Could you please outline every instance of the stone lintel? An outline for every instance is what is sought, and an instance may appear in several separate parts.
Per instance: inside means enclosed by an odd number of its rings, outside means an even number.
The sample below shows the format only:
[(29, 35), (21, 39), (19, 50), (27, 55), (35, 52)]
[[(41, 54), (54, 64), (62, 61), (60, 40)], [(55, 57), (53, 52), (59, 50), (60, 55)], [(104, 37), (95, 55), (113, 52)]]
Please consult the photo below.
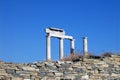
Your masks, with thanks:
[(64, 36), (65, 39), (68, 39), (73, 40), (73, 37), (71, 36)]
[(46, 28), (46, 33), (50, 33), (52, 35), (64, 36), (65, 34), (64, 30), (60, 29), (52, 28)]

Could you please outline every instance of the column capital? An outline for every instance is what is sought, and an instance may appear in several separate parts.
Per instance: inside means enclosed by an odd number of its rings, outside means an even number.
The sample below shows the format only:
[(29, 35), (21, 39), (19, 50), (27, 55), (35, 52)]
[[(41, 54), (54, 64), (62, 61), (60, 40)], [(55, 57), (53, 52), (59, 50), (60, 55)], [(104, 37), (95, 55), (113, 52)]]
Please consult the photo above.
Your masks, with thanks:
[(83, 37), (83, 39), (87, 39), (89, 37)]
[(70, 39), (70, 41), (75, 41), (75, 39)]
[(51, 34), (49, 33), (47, 33), (46, 37), (51, 37)]
[(65, 39), (63, 37), (59, 37), (58, 39)]

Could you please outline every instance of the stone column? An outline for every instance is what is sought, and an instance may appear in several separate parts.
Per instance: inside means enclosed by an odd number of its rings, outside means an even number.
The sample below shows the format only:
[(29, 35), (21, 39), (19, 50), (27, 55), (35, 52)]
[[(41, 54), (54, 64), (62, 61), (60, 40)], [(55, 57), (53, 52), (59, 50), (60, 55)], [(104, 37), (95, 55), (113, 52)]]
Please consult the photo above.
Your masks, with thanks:
[(59, 52), (59, 58), (60, 60), (63, 59), (63, 38), (59, 38), (59, 49), (60, 47)]
[(87, 37), (83, 37), (83, 52), (84, 56), (87, 56), (88, 54), (88, 48), (87, 41)]
[(71, 45), (70, 51), (72, 55), (74, 52), (74, 39), (71, 39), (70, 42), (70, 47)]
[(51, 48), (50, 37), (51, 37), (49, 33), (46, 35), (46, 60), (49, 61), (51, 60)]

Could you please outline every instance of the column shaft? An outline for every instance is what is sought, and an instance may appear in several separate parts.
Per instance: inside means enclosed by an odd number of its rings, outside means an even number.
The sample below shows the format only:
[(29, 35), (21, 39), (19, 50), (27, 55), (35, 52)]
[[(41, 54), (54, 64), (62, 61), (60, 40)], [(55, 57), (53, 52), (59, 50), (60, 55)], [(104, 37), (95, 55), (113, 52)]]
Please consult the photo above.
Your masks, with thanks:
[(87, 41), (87, 37), (83, 37), (83, 51), (84, 55), (88, 55), (88, 48)]
[(50, 36), (51, 35), (47, 34), (46, 39), (46, 53), (47, 51), (46, 55), (46, 59), (47, 61), (51, 60), (51, 45), (50, 40)]
[(64, 51), (63, 46), (63, 38), (60, 38), (59, 43), (60, 48), (59, 51), (59, 58), (60, 60), (63, 59), (63, 49)]
[(71, 50), (70, 51), (72, 55), (74, 52), (74, 39), (73, 39), (71, 40), (70, 41), (71, 49), (70, 47)]

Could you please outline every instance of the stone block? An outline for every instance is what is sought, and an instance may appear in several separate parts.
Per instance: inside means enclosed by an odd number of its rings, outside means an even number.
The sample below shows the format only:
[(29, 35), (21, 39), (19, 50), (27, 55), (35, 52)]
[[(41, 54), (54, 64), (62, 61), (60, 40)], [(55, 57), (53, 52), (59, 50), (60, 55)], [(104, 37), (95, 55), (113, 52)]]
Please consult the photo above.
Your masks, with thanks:
[(90, 66), (85, 67), (88, 69), (86, 70), (92, 70), (92, 67)]
[(71, 61), (67, 61), (64, 63), (69, 64), (73, 64), (73, 62)]
[(119, 74), (112, 73), (111, 76), (117, 77), (118, 75)]
[(46, 67), (50, 69), (56, 69), (57, 68), (54, 64), (54, 63), (49, 62), (45, 62), (45, 67)]
[(61, 68), (66, 68), (70, 67), (70, 64), (61, 64)]
[(40, 72), (38, 75), (38, 76), (43, 77), (47, 75), (47, 73), (45, 72)]
[(82, 78), (80, 79), (84, 80), (88, 80), (89, 79), (89, 75), (85, 75), (80, 77)]
[(15, 74), (15, 70), (13, 69), (6, 69), (6, 73), (11, 74)]
[(7, 74), (5, 69), (0, 69), (0, 75), (8, 75), (8, 72)]
[(22, 79), (25, 80), (32, 80), (30, 79)]
[(38, 71), (40, 70), (33, 67), (25, 66), (24, 66), (21, 68), (25, 71)]
[(54, 76), (54, 73), (53, 72), (49, 72), (48, 74), (47, 72), (47, 76)]
[(13, 77), (12, 80), (23, 80), (23, 78), (17, 77)]
[(28, 74), (30, 72), (26, 71), (16, 71), (17, 74)]
[(84, 72), (82, 68), (74, 68), (74, 71), (79, 73), (83, 73)]
[(73, 69), (74, 68), (70, 67), (66, 70), (73, 71)]
[(53, 74), (56, 76), (63, 76), (63, 73), (59, 72)]
[(65, 62), (63, 61), (58, 61), (55, 63), (57, 63), (61, 65), (61, 64), (65, 64)]
[(47, 72), (50, 72), (55, 73), (59, 71), (55, 70), (50, 70)]

